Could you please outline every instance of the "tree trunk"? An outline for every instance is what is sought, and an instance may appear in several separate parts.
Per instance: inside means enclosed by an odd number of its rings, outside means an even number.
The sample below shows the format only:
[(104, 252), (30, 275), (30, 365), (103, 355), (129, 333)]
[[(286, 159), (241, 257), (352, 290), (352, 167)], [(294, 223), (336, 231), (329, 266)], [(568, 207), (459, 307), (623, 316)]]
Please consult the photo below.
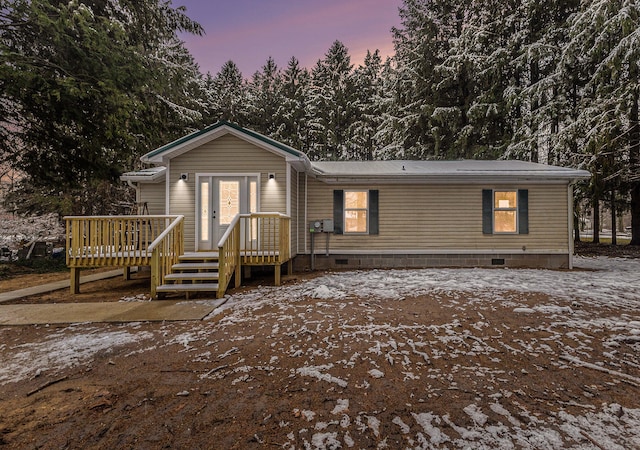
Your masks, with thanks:
[[(631, 186), (630, 185), (631, 201), (631, 240), (630, 245), (640, 245), (640, 134), (639, 105), (640, 87), (638, 87), (638, 78), (637, 69), (633, 69), (630, 74), (631, 80), (635, 80), (635, 88), (634, 97), (629, 116), (630, 129), (629, 136), (629, 150)], [(637, 67), (637, 64), (630, 64), (630, 67)]]
[[(538, 111), (539, 106), (538, 99), (534, 97), (531, 100), (531, 108), (529, 122), (530, 127), (533, 135), (538, 135), (537, 125), (534, 118)], [(531, 78), (530, 86), (532, 86), (538, 82), (540, 77), (540, 71), (539, 66), (537, 61), (532, 61), (530, 64), (530, 80)], [(535, 147), (531, 148), (530, 161), (535, 163), (539, 163), (539, 152), (537, 140), (536, 139)]]
[(640, 181), (636, 181), (632, 183), (631, 194), (631, 238), (630, 245), (640, 245)]
[(574, 236), (574, 243), (578, 243), (581, 242), (580, 235), (580, 217), (579, 210), (578, 208), (574, 208), (573, 220)]
[(616, 192), (614, 188), (611, 191), (611, 200), (610, 198), (611, 204), (610, 208), (611, 214), (611, 245), (617, 245), (617, 225), (616, 221), (617, 217), (616, 198)]
[(600, 244), (600, 215), (599, 194), (595, 191), (592, 198), (593, 218), (592, 222), (593, 242), (595, 244)]

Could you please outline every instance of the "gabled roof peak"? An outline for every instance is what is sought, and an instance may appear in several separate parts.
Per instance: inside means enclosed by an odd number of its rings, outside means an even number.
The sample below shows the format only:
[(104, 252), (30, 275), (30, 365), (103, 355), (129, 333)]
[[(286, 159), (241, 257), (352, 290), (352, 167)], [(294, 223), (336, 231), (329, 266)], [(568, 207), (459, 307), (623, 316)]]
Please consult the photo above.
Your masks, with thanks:
[(240, 138), (260, 145), (269, 149), (285, 155), (290, 155), (299, 158), (306, 158), (305, 154), (295, 149), (254, 131), (242, 127), (235, 123), (224, 120), (221, 120), (200, 130), (193, 132), (154, 150), (142, 156), (141, 160), (146, 163), (162, 163), (191, 149), (210, 141), (227, 134), (232, 134)]

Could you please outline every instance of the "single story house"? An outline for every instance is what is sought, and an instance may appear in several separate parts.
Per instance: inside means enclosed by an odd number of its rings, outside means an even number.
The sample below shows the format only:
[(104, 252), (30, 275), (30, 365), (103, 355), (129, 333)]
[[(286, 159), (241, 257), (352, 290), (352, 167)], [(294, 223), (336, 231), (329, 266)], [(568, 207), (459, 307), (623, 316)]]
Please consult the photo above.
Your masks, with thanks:
[(282, 213), (290, 218), (290, 254), (294, 269), (422, 267), (441, 266), (490, 266), (572, 268), (573, 193), (571, 183), (591, 176), (585, 171), (520, 161), (359, 161), (313, 162), (302, 152), (260, 134), (224, 120), (143, 155), (142, 160), (149, 168), (124, 174), (121, 178), (136, 188), (137, 200), (148, 214), (184, 215), (184, 251), (200, 252), (213, 251), (235, 215), (268, 212)]

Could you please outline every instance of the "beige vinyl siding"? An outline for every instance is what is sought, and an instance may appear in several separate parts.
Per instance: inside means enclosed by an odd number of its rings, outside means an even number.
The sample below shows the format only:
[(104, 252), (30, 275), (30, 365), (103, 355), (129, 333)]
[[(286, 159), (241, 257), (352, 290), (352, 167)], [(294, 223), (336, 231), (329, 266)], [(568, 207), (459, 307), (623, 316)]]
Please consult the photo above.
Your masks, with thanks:
[(299, 174), (298, 181), (298, 198), (299, 202), (298, 213), (298, 228), (297, 226), (298, 253), (306, 253), (307, 237), (308, 229), (306, 212), (307, 212), (306, 196), (307, 186), (307, 181), (308, 175), (303, 172)]
[(298, 228), (298, 209), (299, 205), (298, 196), (298, 173), (292, 166), (290, 173), (289, 186), (290, 184), (290, 195), (291, 207), (290, 211), (291, 223), (291, 255), (293, 256), (297, 255), (298, 241), (297, 242), (298, 236), (295, 232)]
[[(312, 220), (333, 217), (333, 189), (379, 189), (379, 235), (331, 235), (330, 250), (335, 252), (364, 250), (369, 252), (377, 250), (438, 251), (456, 251), (509, 250), (544, 251), (567, 252), (569, 247), (568, 236), (567, 185), (530, 185), (510, 186), (490, 185), (382, 185), (378, 186), (332, 185), (309, 179), (308, 188), (308, 219)], [(529, 189), (529, 235), (483, 235), (482, 230), (482, 189)]]
[[(225, 135), (172, 159), (169, 166), (170, 174), (170, 214), (181, 214), (185, 216), (185, 250), (190, 251), (195, 250), (195, 192), (196, 174), (260, 174), (260, 190), (259, 209), (263, 212), (286, 212), (286, 162), (284, 158), (231, 135)], [(189, 178), (187, 183), (180, 181), (180, 173), (189, 173)], [(268, 177), (268, 173), (275, 173), (276, 179), (270, 181)]]
[(147, 204), (148, 213), (151, 215), (161, 215), (165, 214), (166, 203), (165, 199), (166, 195), (166, 190), (164, 181), (159, 183), (139, 183), (138, 187), (139, 191), (139, 210), (142, 214), (144, 202)]

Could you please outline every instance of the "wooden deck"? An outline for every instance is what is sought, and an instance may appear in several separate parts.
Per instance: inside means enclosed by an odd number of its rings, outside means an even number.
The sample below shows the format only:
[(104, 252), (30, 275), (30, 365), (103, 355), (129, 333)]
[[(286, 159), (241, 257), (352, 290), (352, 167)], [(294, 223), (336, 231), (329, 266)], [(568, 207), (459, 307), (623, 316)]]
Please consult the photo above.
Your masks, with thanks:
[(236, 216), (219, 243), (217, 251), (184, 253), (184, 216), (81, 216), (65, 217), (67, 225), (67, 264), (71, 271), (71, 293), (79, 293), (79, 273), (82, 268), (107, 267), (124, 267), (124, 275), (128, 278), (130, 266), (151, 266), (151, 294), (155, 299), (159, 292), (181, 292), (216, 291), (217, 298), (224, 296), (231, 280), (235, 277), (235, 286), (240, 287), (242, 266), (275, 266), (275, 283), (279, 286), (281, 279), (281, 265), (290, 261), (290, 217), (277, 213), (255, 213)]
[(127, 278), (131, 267), (142, 266), (152, 266), (152, 284), (162, 277), (183, 252), (183, 216), (155, 215), (145, 215), (143, 216), (75, 216), (65, 217), (66, 225), (66, 262), (71, 271), (71, 291), (74, 295), (79, 292), (79, 273), (82, 268), (109, 267), (122, 267)]

